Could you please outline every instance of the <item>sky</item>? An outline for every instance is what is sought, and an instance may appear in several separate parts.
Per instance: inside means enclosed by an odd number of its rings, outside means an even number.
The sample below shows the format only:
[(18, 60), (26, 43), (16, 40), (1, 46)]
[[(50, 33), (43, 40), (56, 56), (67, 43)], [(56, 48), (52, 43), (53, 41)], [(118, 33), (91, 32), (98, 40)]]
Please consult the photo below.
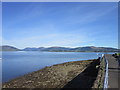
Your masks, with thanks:
[(78, 47), (87, 46), (108, 47), (112, 47), (117, 48), (118, 46), (118, 9), (117, 2), (87, 2), (3, 2), (2, 7), (2, 18), (3, 16), (2, 24), (3, 32), (2, 30), (2, 35), (3, 45), (9, 45), (14, 46), (18, 48), (33, 47), (50, 47), (54, 46), (69, 47)]

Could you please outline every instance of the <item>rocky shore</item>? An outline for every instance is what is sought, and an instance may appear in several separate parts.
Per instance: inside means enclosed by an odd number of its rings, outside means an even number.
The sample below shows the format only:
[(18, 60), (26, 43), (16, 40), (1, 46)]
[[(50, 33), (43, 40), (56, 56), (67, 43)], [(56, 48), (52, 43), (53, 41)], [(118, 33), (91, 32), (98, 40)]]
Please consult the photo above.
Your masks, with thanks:
[(94, 82), (96, 79), (98, 73), (99, 67), (99, 59), (93, 59), (95, 60), (78, 61), (68, 62), (51, 66), (43, 68), (43, 69), (33, 72), (23, 76), (17, 78), (3, 84), (3, 88), (33, 88), (94, 88)]

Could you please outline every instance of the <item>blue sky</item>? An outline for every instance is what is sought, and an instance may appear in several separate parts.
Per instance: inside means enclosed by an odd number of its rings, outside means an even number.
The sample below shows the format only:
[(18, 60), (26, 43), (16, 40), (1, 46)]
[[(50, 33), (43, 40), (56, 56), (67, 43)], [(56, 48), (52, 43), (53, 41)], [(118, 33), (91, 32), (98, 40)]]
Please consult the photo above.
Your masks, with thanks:
[(40, 2), (27, 2), (5, 3), (4, 1), (2, 9), (3, 10), (2, 14), (3, 20), (3, 35), (2, 40), (3, 38), (3, 44), (15, 46), (19, 48), (30, 47), (40, 47), (45, 46), (43, 47), (58, 46), (73, 47), (88, 46), (92, 46), (113, 47), (118, 47), (118, 12), (117, 1), (116, 3), (110, 2), (112, 3), (106, 2), (101, 2), (96, 3), (90, 2), (79, 2), (75, 3), (71, 2), (60, 2), (62, 3), (56, 2), (48, 2), (50, 3), (44, 2), (46, 3)]

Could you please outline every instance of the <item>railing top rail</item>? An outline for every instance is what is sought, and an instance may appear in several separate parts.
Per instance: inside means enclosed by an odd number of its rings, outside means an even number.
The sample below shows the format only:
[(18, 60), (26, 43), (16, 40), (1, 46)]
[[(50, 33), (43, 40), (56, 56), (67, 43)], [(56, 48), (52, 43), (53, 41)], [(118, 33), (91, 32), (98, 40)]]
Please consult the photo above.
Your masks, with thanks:
[(106, 90), (108, 87), (108, 61), (105, 56), (104, 54), (105, 67), (105, 74), (104, 81), (103, 90)]

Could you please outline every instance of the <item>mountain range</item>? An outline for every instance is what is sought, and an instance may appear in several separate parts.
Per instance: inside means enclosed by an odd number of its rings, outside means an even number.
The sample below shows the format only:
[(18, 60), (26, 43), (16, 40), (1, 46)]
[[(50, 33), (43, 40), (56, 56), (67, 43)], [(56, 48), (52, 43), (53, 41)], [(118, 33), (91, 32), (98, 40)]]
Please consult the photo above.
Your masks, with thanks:
[(57, 52), (118, 52), (119, 49), (120, 51), (120, 49), (108, 47), (97, 47), (93, 46), (79, 47), (74, 48), (62, 47), (47, 47), (49, 48), (41, 47), (37, 47), (39, 48), (33, 47), (28, 47), (23, 49), (19, 49), (15, 47), (6, 45), (2, 45), (4, 46), (0, 46), (0, 51), (42, 51)]

